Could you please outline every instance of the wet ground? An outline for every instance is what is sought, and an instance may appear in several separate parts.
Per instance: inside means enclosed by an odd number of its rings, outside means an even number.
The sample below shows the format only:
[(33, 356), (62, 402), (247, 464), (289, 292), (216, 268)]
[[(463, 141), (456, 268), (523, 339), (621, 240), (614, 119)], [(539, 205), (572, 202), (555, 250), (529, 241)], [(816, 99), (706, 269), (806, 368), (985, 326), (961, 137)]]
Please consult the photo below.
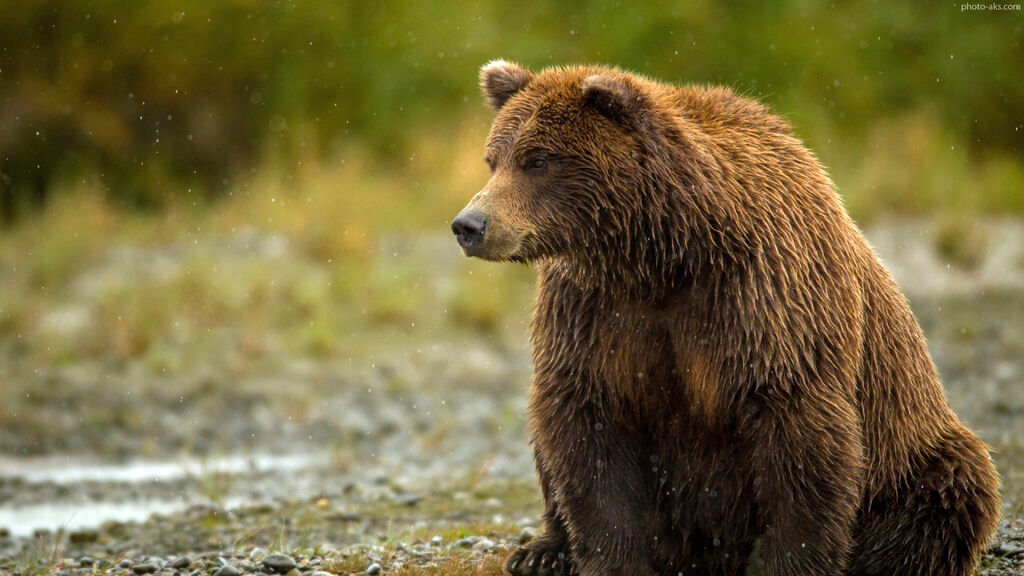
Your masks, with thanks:
[[(173, 573), (229, 576), (241, 572), (498, 574), (501, 560), (516, 542), (531, 537), (540, 505), (522, 417), (530, 368), (525, 338), (494, 338), (482, 333), (422, 334), (413, 327), (385, 327), (367, 336), (358, 355), (313, 359), (273, 359), (238, 371), (192, 369), (167, 372), (151, 365), (100, 360), (28, 371), (8, 364), (0, 373), (0, 571), (6, 573)], [(986, 259), (967, 270), (947, 263), (930, 248), (930, 228), (916, 224), (888, 225), (869, 234), (911, 299), (957, 414), (991, 444), (1004, 482), (1004, 521), (978, 574), (1024, 574), (1024, 290), (1024, 229), (1016, 222), (995, 225)]]

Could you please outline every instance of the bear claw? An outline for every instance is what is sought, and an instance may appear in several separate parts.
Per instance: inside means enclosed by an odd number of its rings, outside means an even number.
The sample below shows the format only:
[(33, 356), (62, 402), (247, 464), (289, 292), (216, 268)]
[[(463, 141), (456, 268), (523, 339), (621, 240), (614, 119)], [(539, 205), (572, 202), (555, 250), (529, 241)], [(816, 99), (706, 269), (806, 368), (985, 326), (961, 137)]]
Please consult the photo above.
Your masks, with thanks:
[(568, 568), (564, 553), (560, 545), (555, 547), (539, 546), (522, 547), (515, 551), (508, 559), (505, 566), (506, 571), (513, 576), (570, 576), (571, 572)]

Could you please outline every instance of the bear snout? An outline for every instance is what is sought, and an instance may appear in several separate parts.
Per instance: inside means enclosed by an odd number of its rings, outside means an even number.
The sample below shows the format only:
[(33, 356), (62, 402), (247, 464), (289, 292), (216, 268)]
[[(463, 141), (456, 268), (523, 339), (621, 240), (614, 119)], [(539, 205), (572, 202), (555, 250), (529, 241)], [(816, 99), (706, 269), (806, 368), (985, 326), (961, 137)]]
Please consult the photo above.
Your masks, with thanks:
[(453, 221), (451, 225), (452, 230), (460, 246), (466, 251), (468, 256), (470, 251), (480, 246), (484, 242), (488, 219), (486, 215), (478, 210), (472, 209), (468, 209), (462, 211)]

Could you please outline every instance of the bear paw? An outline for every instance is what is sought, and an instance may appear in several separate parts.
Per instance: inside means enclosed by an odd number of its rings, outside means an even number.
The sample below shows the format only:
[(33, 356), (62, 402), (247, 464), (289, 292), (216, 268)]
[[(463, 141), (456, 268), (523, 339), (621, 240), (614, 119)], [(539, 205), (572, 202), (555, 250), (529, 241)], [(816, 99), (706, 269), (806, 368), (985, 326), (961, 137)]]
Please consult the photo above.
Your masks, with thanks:
[(505, 570), (513, 576), (570, 576), (575, 573), (571, 570), (569, 559), (568, 546), (563, 540), (551, 540), (541, 537), (534, 541), (522, 546), (512, 553), (505, 564)]

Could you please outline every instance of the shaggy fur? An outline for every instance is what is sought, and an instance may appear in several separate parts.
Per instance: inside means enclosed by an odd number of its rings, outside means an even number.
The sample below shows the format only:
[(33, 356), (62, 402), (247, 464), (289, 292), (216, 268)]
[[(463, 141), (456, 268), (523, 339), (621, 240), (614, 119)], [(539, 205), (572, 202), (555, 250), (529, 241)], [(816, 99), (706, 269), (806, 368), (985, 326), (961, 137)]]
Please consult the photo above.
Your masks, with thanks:
[(532, 323), (534, 378), (529, 401), (529, 420), (544, 500), (544, 534), (512, 554), (506, 568), (516, 576), (559, 574), (640, 576), (743, 573), (753, 555), (762, 559), (767, 576), (891, 575), (964, 576), (975, 566), (998, 518), (998, 480), (985, 445), (958, 421), (946, 400), (920, 328), (902, 294), (846, 213), (824, 170), (783, 121), (759, 104), (721, 88), (668, 86), (610, 68), (556, 67), (538, 74), (499, 60), (481, 70), (481, 88), (497, 114), (486, 149), (493, 177), (466, 209), (487, 216), (485, 239), (465, 252), (487, 259), (536, 263), (539, 269), (538, 295)]

